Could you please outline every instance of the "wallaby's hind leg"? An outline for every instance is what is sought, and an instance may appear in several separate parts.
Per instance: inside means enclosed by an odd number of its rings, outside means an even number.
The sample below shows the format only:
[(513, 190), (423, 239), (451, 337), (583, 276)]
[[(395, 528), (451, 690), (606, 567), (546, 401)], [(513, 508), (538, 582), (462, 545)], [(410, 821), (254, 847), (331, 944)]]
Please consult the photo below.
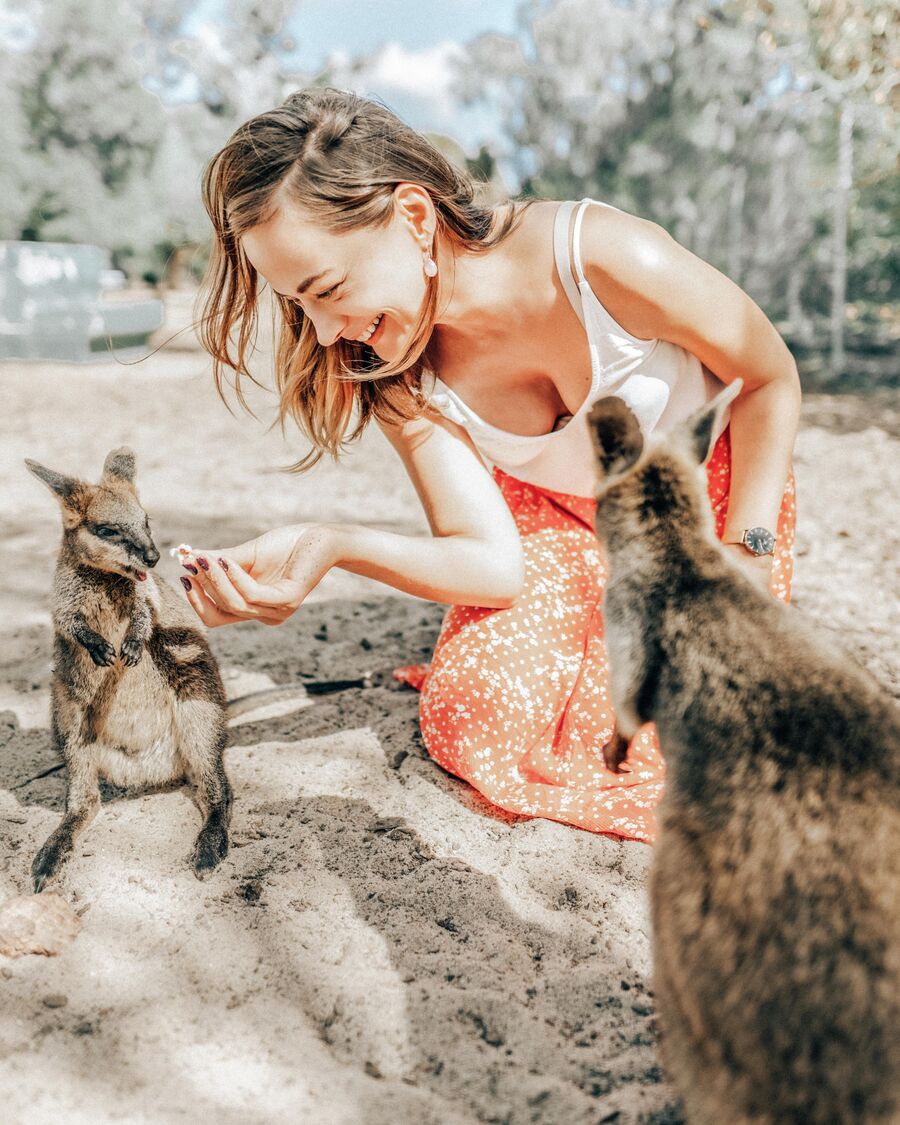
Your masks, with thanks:
[(205, 819), (190, 858), (195, 875), (202, 879), (227, 855), (229, 847), (228, 828), (231, 814), (232, 792), (220, 755), (214, 768), (195, 781), (196, 798)]
[(31, 869), (35, 893), (40, 892), (48, 880), (54, 877), (70, 854), (78, 835), (90, 824), (100, 808), (99, 780), (95, 762), (77, 761), (79, 754), (84, 755), (90, 752), (79, 747), (74, 754), (70, 749), (66, 754), (69, 772), (66, 812), (63, 819), (41, 848), (34, 860)]
[(616, 722), (611, 739), (604, 745), (603, 750), (604, 761), (608, 769), (615, 773), (631, 773), (631, 767), (622, 765), (626, 762), (630, 740), (624, 736)]
[(191, 700), (179, 704), (177, 720), (179, 748), (188, 780), (194, 787), (196, 803), (205, 819), (190, 857), (191, 867), (201, 880), (225, 858), (229, 848), (228, 828), (231, 814), (232, 790), (224, 769), (223, 753), (227, 739), (224, 711), (211, 701)]

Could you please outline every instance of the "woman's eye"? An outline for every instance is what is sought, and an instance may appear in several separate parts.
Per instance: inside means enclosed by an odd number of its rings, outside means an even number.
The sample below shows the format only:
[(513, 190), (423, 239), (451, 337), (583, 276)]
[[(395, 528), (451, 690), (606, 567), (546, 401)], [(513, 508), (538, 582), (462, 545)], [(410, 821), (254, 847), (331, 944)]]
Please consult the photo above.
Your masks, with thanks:
[(317, 299), (322, 300), (327, 300), (340, 288), (343, 283), (338, 283), (338, 284), (327, 290), (317, 295)]

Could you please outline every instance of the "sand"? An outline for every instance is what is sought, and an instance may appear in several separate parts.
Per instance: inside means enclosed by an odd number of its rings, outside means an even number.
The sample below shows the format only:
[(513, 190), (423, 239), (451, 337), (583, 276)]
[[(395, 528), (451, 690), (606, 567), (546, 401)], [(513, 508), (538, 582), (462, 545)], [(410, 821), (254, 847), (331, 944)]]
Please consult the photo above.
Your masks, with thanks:
[[(392, 666), (428, 657), (443, 609), (340, 571), (327, 576), (295, 617), (278, 629), (249, 625), (212, 631), (211, 638), (233, 696), (274, 683), (365, 678), (369, 686), (313, 697), (299, 711), (234, 725), (226, 762), (236, 790), (232, 853), (203, 884), (185, 866), (200, 817), (184, 790), (133, 797), (112, 792), (55, 887), (81, 918), (81, 930), (58, 957), (0, 958), (0, 1091), (9, 1124), (132, 1122), (521, 1123), (679, 1122), (678, 1103), (661, 1070), (651, 987), (651, 952), (644, 886), (652, 850), (548, 822), (506, 816), (427, 759), (416, 729), (416, 695), (391, 681)], [(60, 526), (53, 500), (20, 464), (26, 455), (59, 470), (95, 477), (109, 448), (128, 442), (138, 454), (140, 490), (159, 545), (228, 546), (279, 523), (351, 519), (414, 535), (426, 530), (413, 490), (385, 440), (373, 431), (338, 465), (324, 463), (307, 478), (279, 476), (278, 467), (304, 452), (300, 439), (227, 414), (214, 395), (202, 354), (170, 349), (140, 365), (0, 364), (3, 402), (0, 504), (3, 510), (0, 679), (0, 901), (28, 891), (30, 859), (59, 818), (66, 784), (55, 766), (46, 723), (50, 636), (47, 599)], [(899, 694), (896, 483), (900, 478), (900, 405), (895, 397), (808, 397), (796, 457), (800, 510), (795, 602)], [(262, 417), (271, 418), (271, 399), (255, 396)], [(159, 570), (172, 577), (178, 570), (165, 553)]]

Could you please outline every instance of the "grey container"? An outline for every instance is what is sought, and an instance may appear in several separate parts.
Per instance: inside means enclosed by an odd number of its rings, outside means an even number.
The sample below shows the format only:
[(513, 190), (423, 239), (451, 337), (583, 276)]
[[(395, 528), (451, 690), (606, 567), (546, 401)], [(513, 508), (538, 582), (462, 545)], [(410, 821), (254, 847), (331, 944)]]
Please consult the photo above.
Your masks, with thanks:
[(108, 301), (103, 296), (103, 285), (110, 283), (110, 255), (104, 248), (90, 245), (57, 243), (0, 241), (0, 358), (58, 359), (80, 361), (95, 359), (108, 349), (107, 337), (115, 349), (142, 344), (163, 322), (163, 304), (155, 299)]

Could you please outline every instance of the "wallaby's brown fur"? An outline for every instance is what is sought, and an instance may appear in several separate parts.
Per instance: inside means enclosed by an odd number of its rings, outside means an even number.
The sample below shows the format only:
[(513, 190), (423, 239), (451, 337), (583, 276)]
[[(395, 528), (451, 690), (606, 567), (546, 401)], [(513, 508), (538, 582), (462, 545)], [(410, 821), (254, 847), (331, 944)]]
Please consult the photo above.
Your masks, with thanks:
[(624, 735), (655, 721), (668, 770), (651, 882), (656, 988), (666, 1063), (693, 1125), (835, 1125), (900, 1122), (900, 711), (885, 691), (797, 613), (756, 588), (716, 542), (700, 469), (710, 450), (716, 412), (736, 391), (734, 385), (674, 432), (645, 444), (633, 414), (616, 398), (600, 400), (590, 418), (604, 478), (598, 492), (597, 531), (608, 555), (611, 578), (604, 602), (614, 704)]
[(37, 892), (69, 856), (76, 838), (99, 810), (99, 778), (127, 787), (157, 786), (184, 779), (192, 784), (204, 821), (190, 860), (201, 878), (227, 854), (232, 792), (222, 763), (226, 739), (225, 693), (218, 668), (205, 636), (189, 606), (164, 581), (147, 573), (160, 559), (134, 484), (135, 460), (132, 451), (122, 447), (108, 454), (99, 484), (94, 485), (57, 473), (29, 460), (26, 466), (56, 495), (62, 510), (63, 536), (53, 586), (54, 665), (52, 684), (52, 734), (68, 770), (67, 812), (38, 854), (31, 868)]

